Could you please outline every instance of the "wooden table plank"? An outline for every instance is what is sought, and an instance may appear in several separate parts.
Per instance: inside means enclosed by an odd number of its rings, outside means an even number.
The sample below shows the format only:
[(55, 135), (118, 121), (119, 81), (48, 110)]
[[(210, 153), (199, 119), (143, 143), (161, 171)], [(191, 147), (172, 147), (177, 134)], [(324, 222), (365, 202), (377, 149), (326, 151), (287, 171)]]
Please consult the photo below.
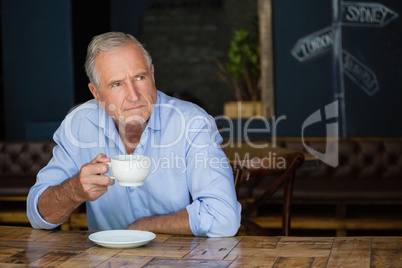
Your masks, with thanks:
[(298, 249), (296, 248), (311, 249), (331, 249), (333, 244), (334, 240), (333, 238), (317, 237), (308, 237), (310, 238), (302, 237), (285, 237), (281, 238), (277, 245), (277, 248), (293, 248)]
[(14, 230), (5, 234), (0, 237), (0, 240), (12, 240), (19, 241), (23, 240), (24, 241), (34, 241), (44, 236), (49, 234), (49, 231), (42, 230), (38, 230), (31, 228), (14, 228)]
[(139, 248), (122, 250), (117, 256), (119, 258), (134, 258), (144, 256), (148, 257), (167, 258), (180, 259), (187, 255), (190, 251), (196, 247), (206, 239), (204, 237), (184, 236), (179, 236), (165, 235), (157, 234), (156, 238), (148, 244), (144, 246)]
[(69, 259), (65, 262), (59, 265), (58, 267), (94, 267), (101, 264), (105, 262), (114, 256), (122, 250), (120, 249), (114, 249), (99, 247), (92, 247), (77, 255), (72, 258)]
[[(203, 237), (185, 236), (172, 236), (170, 237), (163, 242), (168, 243), (173, 243), (177, 244), (179, 243), (183, 243), (196, 246), (203, 242), (207, 238)], [(157, 242), (154, 238), (153, 242)]]
[(371, 263), (372, 267), (402, 267), (402, 250), (401, 248), (399, 249), (387, 249), (389, 250), (381, 249), (373, 249), (371, 260)]
[(97, 268), (101, 268), (120, 267), (143, 267), (153, 259), (154, 258), (149, 256), (133, 257), (127, 257), (115, 256), (95, 267)]
[(240, 256), (236, 258), (235, 258), (233, 262), (229, 267), (231, 268), (238, 267), (273, 267), (277, 259), (277, 257), (271, 257), (261, 256), (257, 258), (255, 257), (246, 257)]
[(156, 237), (151, 241), (155, 242), (159, 242), (161, 243), (166, 241), (171, 238), (172, 238), (172, 235), (162, 234), (156, 234)]
[(23, 250), (9, 257), (2, 259), (1, 262), (3, 264), (22, 264), (27, 265), (31, 263), (41, 259), (46, 256), (50, 252), (39, 250)]
[(55, 251), (57, 252), (52, 252), (46, 255), (41, 258), (30, 263), (29, 264), (30, 266), (39, 267), (55, 267), (64, 263), (75, 256), (79, 254), (79, 252), (59, 252)]
[(372, 244), (373, 249), (402, 249), (402, 237), (376, 237), (374, 238), (373, 239), (373, 246)]
[(371, 263), (372, 267), (402, 267), (402, 237), (387, 237), (385, 238), (373, 238), (373, 247), (371, 259)]
[(193, 250), (187, 255), (183, 258), (186, 259), (209, 260), (223, 260), (229, 253), (233, 248), (234, 247), (228, 247), (224, 246), (220, 247), (215, 247), (205, 246), (203, 247), (199, 247)]
[(316, 257), (311, 268), (323, 268), (327, 267), (328, 257)]
[(243, 238), (239, 237), (232, 237), (230, 238), (210, 238), (206, 240), (201, 243), (186, 256), (183, 258), (188, 259), (211, 260), (223, 260), (229, 253), (239, 242)]
[(51, 232), (43, 236), (42, 236), (35, 240), (35, 241), (40, 242), (45, 242), (69, 244), (75, 242), (75, 241), (79, 243), (84, 242), (84, 241), (89, 243), (90, 241), (88, 238), (88, 234), (86, 233), (70, 231), (71, 232)]
[(147, 256), (151, 256), (159, 258), (171, 258), (178, 259), (182, 258), (188, 254), (192, 249), (197, 246), (191, 244), (173, 243), (160, 243), (150, 242), (150, 243), (141, 247), (132, 249), (125, 249), (121, 251), (118, 255), (120, 257), (130, 257)]
[(193, 267), (202, 268), (206, 267), (215, 268), (224, 268), (228, 267), (231, 263), (230, 261), (210, 260), (201, 260), (181, 259), (177, 260), (167, 259), (163, 259), (155, 258), (143, 267)]
[(258, 248), (234, 248), (225, 259), (232, 260), (236, 259), (238, 256), (255, 257), (329, 257), (331, 250), (329, 249), (307, 249), (299, 248), (301, 249), (289, 248), (263, 249)]
[(371, 251), (372, 239), (368, 238), (336, 238), (329, 258), (327, 268), (336, 267), (362, 267), (360, 268), (370, 267), (370, 259)]
[(0, 237), (4, 236), (5, 235), (15, 231), (16, 229), (15, 227), (11, 226), (0, 226)]
[(89, 248), (93, 247), (93, 243), (91, 244), (79, 244), (73, 243), (69, 244), (65, 244), (59, 243), (61, 244), (42, 242), (29, 242), (9, 240), (0, 240), (0, 251), (1, 251), (6, 248), (10, 248), (12, 244), (12, 248), (16, 249), (20, 249), (20, 251), (28, 249), (33, 249), (45, 251), (76, 251), (81, 252)]
[(9, 257), (19, 253), (19, 252), (23, 251), (23, 249), (9, 248), (4, 247), (0, 247), (0, 263), (5, 259)]
[(240, 256), (234, 260), (230, 267), (276, 267), (305, 267), (303, 266), (314, 268), (325, 268), (327, 263), (328, 259), (327, 257), (300, 257), (296, 258), (286, 257), (266, 257), (262, 256), (258, 257), (244, 257)]
[(279, 257), (276, 263), (275, 264), (275, 268), (286, 268), (291, 267), (306, 268), (310, 268), (313, 264), (315, 258), (313, 257)]
[(245, 236), (237, 245), (236, 247), (239, 248), (275, 248), (280, 238), (278, 237), (272, 237), (252, 236)]

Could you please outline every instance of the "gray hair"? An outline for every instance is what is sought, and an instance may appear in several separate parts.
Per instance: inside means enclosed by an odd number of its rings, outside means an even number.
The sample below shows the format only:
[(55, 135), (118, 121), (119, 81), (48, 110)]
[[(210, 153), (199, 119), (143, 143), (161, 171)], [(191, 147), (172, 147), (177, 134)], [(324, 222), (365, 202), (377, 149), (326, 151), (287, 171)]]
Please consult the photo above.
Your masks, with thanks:
[(121, 48), (127, 45), (131, 42), (135, 44), (141, 51), (151, 71), (152, 69), (152, 59), (149, 53), (144, 47), (134, 36), (120, 32), (109, 32), (94, 37), (88, 46), (86, 59), (85, 66), (86, 73), (91, 83), (99, 90), (99, 76), (95, 66), (95, 59), (99, 52), (104, 51), (111, 51), (116, 49)]

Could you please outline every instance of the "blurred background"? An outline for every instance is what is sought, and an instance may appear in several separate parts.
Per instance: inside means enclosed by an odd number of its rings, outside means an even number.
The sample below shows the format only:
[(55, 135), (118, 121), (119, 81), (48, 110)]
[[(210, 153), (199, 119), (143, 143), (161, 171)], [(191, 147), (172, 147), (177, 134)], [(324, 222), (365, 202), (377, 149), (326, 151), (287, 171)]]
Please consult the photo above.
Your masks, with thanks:
[[(84, 68), (87, 45), (93, 36), (110, 31), (120, 31), (132, 34), (145, 44), (153, 59), (157, 89), (170, 95), (196, 103), (213, 116), (221, 130), (230, 125), (236, 132), (234, 136), (241, 137), (246, 126), (255, 130), (248, 137), (268, 140), (275, 135), (279, 136), (278, 145), (293, 150), (306, 152), (306, 146), (300, 137), (310, 137), (308, 145), (322, 153), (326, 153), (327, 126), (337, 123), (341, 128), (339, 144), (339, 166), (332, 167), (324, 163), (305, 168), (296, 174), (294, 197), (295, 226), (310, 235), (331, 235), (362, 234), (400, 235), (402, 231), (402, 179), (402, 108), (402, 0), (360, 0), (352, 2), (336, 0), (77, 0), (0, 0), (0, 62), (0, 174), (1, 186), (0, 201), (16, 200), (1, 197), (15, 195), (23, 202), (38, 170), (51, 158), (52, 135), (71, 108), (92, 98)], [(224, 118), (220, 115), (228, 115), (227, 104), (239, 101), (246, 107), (246, 101), (256, 101), (251, 104), (251, 112), (245, 116)], [(274, 202), (273, 206), (263, 207), (257, 216), (263, 218), (266, 212), (273, 212), (280, 216), (265, 219), (266, 227), (280, 228), (281, 206)], [(0, 214), (0, 222), (27, 224), (24, 201), (19, 214)], [(247, 198), (258, 196), (258, 190), (267, 188), (264, 179), (246, 187)], [(342, 100), (338, 116), (331, 117), (324, 108), (338, 99)], [(349, 20), (349, 25), (340, 25), (333, 21), (335, 6), (343, 2), (341, 21)], [(269, 102), (274, 113), (266, 117), (254, 112), (264, 101)], [(314, 113), (317, 120), (303, 128), (305, 122)], [(265, 80), (272, 88), (265, 88), (262, 77), (269, 78)], [(0, 202), (0, 209), (11, 208), (10, 202), (3, 206)], [(269, 91), (273, 94), (264, 98), (261, 93)], [(338, 58), (333, 52), (336, 45), (338, 49)], [(223, 130), (222, 135), (227, 138), (229, 134)], [(336, 65), (341, 57), (343, 65)], [(261, 116), (250, 121), (255, 114)], [(338, 38), (333, 34), (340, 30)], [(261, 34), (270, 33), (271, 38)], [(26, 183), (20, 179), (25, 176)]]
[[(225, 0), (68, 0), (1, 0), (1, 39), (0, 122), (1, 126), (0, 140), (48, 140), (68, 111), (74, 106), (92, 98), (87, 86), (88, 81), (84, 71), (84, 64), (87, 46), (93, 36), (108, 31), (121, 31), (132, 34), (145, 44), (153, 57), (157, 88), (165, 93), (195, 102), (213, 116), (223, 115), (225, 102), (239, 100), (233, 89), (222, 81), (221, 67), (233, 62), (233, 42), (242, 42), (240, 29), (246, 32), (255, 64), (246, 70), (256, 67), (255, 72), (260, 72), (259, 60), (255, 56), (259, 48), (258, 1)], [(273, 72), (275, 117), (286, 116), (286, 120), (282, 120), (277, 136), (301, 136), (301, 126), (308, 116), (335, 100), (334, 93), (339, 83), (334, 72), (331, 49), (312, 58), (300, 61), (292, 55), (298, 41), (332, 25), (333, 1), (295, 0), (282, 1), (272, 0), (272, 40), (262, 40), (273, 44), (272, 68), (262, 72)], [(386, 25), (365, 27), (342, 27), (342, 47), (376, 75), (379, 89), (371, 96), (349, 78), (344, 75), (345, 95), (345, 137), (399, 137), (402, 132), (401, 119), (402, 81), (401, 25), (402, 3), (398, 0), (383, 0), (383, 4), (396, 15)], [(305, 136), (326, 136), (324, 120), (307, 129)], [(260, 100), (260, 92), (258, 88), (256, 98)], [(261, 133), (262, 138), (272, 133)], [(255, 128), (261, 127), (256, 121)], [(241, 120), (235, 122), (245, 125)], [(375, 3), (369, 0), (362, 2)]]
[(242, 27), (246, 29), (251, 27), (257, 16), (256, 1), (218, 0), (90, 0), (83, 1), (73, 0), (1, 0), (2, 47), (1, 104), (0, 108), (1, 120), (1, 129), (0, 138), (10, 140), (33, 139), (49, 139), (68, 111), (75, 105), (84, 102), (92, 97), (87, 86), (88, 81), (84, 69), (84, 65), (87, 46), (93, 36), (109, 31), (121, 31), (132, 34), (144, 44), (151, 54), (155, 68), (157, 88), (168, 94), (190, 100), (200, 105), (212, 115), (223, 114), (223, 102), (234, 99), (233, 93), (215, 77), (218, 70), (215, 60), (224, 61), (234, 30)]

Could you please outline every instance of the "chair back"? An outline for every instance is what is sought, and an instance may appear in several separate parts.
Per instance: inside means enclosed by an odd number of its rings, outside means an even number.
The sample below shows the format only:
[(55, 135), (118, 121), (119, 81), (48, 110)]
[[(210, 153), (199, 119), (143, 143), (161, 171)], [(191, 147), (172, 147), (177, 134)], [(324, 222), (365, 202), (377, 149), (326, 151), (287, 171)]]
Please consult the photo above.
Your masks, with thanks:
[(249, 170), (245, 167), (236, 166), (232, 166), (233, 172), (234, 182), (236, 194), (238, 195), (238, 193), (239, 187), (250, 179), (250, 174)]
[(304, 163), (304, 154), (297, 152), (284, 155), (275, 156), (268, 158), (257, 159), (254, 161), (242, 162), (242, 164), (231, 162), (232, 168), (233, 170), (236, 193), (238, 195), (240, 186), (250, 179), (249, 178), (273, 175), (278, 175), (274, 183), (266, 189), (262, 195), (246, 206), (242, 210), (242, 225), (260, 235), (268, 235), (273, 233), (255, 223), (249, 216), (263, 204), (272, 197), (279, 188), (284, 185), (283, 209), (282, 222), (282, 235), (288, 236), (290, 232), (291, 206), (292, 201), (293, 183), (295, 171)]

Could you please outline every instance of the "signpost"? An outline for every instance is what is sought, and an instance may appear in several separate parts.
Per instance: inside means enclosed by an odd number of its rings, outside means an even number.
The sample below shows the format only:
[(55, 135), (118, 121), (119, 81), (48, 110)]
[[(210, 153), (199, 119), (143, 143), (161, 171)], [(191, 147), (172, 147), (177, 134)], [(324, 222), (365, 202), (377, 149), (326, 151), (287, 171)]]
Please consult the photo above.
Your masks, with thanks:
[(341, 21), (342, 25), (347, 26), (357, 26), (378, 27), (382, 27), (386, 25), (390, 22), (398, 17), (398, 14), (386, 7), (381, 4), (377, 3), (353, 2), (341, 2), (342, 13), (341, 17)]
[(301, 62), (323, 53), (331, 50), (333, 46), (333, 32), (331, 27), (329, 27), (324, 29), (307, 36), (299, 40), (296, 44), (291, 53), (295, 58)]
[(344, 50), (343, 53), (343, 69), (344, 73), (362, 89), (370, 96), (374, 95), (379, 89), (379, 84), (376, 76), (374, 72), (367, 67), (357, 59), (349, 53)]
[(345, 94), (343, 78), (345, 74), (367, 94), (372, 97), (380, 88), (375, 72), (370, 69), (355, 57), (342, 48), (342, 26), (363, 27), (384, 27), (393, 20), (398, 18), (398, 14), (382, 4), (367, 2), (349, 2), (341, 0), (332, 0), (332, 26), (328, 27), (304, 37), (298, 40), (291, 52), (291, 53), (299, 62), (303, 62), (307, 60), (326, 53), (332, 49), (333, 61), (334, 87), (334, 99), (339, 101), (340, 109), (340, 134), (346, 138)]

